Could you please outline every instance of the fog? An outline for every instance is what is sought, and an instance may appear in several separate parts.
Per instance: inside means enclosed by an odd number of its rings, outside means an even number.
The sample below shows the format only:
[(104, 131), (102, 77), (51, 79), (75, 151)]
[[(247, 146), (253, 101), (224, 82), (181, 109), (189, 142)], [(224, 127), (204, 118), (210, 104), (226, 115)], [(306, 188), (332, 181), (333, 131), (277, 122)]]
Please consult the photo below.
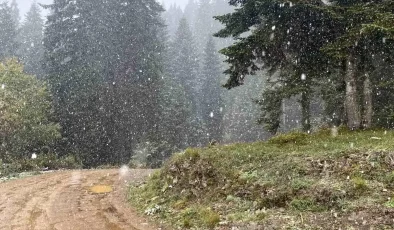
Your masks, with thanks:
[[(28, 10), (29, 10), (30, 6), (34, 0), (17, 0), (17, 2), (21, 12), (21, 15), (24, 16)], [(161, 0), (158, 2), (163, 2), (166, 8), (168, 8), (170, 5), (175, 3), (183, 8), (187, 4), (188, 0), (165, 0), (161, 1)], [(36, 0), (37, 3), (45, 4), (49, 4), (53, 2), (53, 0)]]

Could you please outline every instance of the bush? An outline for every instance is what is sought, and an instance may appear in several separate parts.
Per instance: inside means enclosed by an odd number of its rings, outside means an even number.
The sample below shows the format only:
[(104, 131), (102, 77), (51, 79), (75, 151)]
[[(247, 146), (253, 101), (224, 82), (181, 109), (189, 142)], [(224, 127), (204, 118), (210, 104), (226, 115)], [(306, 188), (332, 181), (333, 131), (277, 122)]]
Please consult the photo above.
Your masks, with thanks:
[(58, 157), (55, 153), (50, 153), (46, 154), (42, 154), (38, 155), (37, 162), (37, 164), (41, 170), (44, 169), (50, 170), (69, 169), (77, 169), (82, 167), (82, 165), (80, 161), (73, 155), (67, 155), (62, 157)]
[(79, 160), (73, 155), (68, 155), (66, 156), (65, 156), (60, 159), (62, 168), (67, 169), (77, 169), (82, 168), (82, 164), (80, 160)]
[(366, 180), (360, 177), (356, 177), (352, 179), (353, 185), (353, 191), (355, 196), (359, 196), (363, 194), (367, 191), (369, 190), (369, 188), (367, 184)]
[(38, 154), (37, 159), (25, 158), (17, 158), (9, 159), (5, 161), (0, 159), (0, 177), (6, 176), (23, 172), (29, 172), (47, 170), (72, 169), (77, 169), (82, 168), (82, 164), (75, 156), (71, 155), (60, 157), (53, 153), (49, 153), (45, 154)]
[[(0, 63), (0, 108), (1, 112), (0, 117), (0, 138), (2, 141), (0, 148), (0, 158), (4, 160), (7, 157), (12, 157), (17, 159), (21, 159), (33, 151), (39, 152), (47, 146), (52, 146), (60, 137), (60, 126), (52, 122), (50, 119), (53, 113), (50, 95), (45, 84), (33, 76), (27, 75), (23, 72), (23, 66), (15, 60), (8, 60)], [(21, 168), (31, 168), (30, 162), (23, 162)]]

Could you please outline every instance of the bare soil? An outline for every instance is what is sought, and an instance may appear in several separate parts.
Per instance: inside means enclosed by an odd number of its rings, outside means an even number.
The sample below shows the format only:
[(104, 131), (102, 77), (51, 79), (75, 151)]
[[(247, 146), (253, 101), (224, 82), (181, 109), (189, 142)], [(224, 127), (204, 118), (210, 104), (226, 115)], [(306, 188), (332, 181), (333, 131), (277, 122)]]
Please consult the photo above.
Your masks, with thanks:
[[(150, 170), (120, 170), (113, 169), (109, 170), (93, 170), (65, 171), (42, 174), (42, 175), (0, 183), (0, 229), (38, 229), (42, 230), (46, 229), (50, 230), (71, 229), (75, 230), (82, 229), (99, 230), (97, 229), (114, 230), (126, 229), (131, 230), (147, 230), (160, 229), (158, 226), (137, 215), (137, 213), (130, 207), (126, 197), (127, 191), (127, 185), (131, 182), (136, 182), (144, 180), (152, 171)], [(105, 193), (93, 193), (91, 188), (98, 185), (111, 186), (111, 192)]]

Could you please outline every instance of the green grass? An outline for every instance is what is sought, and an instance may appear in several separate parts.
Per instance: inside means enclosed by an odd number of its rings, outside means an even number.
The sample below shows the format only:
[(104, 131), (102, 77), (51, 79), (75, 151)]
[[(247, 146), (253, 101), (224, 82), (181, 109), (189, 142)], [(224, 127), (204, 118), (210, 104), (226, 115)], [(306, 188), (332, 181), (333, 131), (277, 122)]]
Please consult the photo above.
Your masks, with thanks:
[[(331, 130), (323, 130), (310, 135), (298, 133), (292, 133), (275, 137), (268, 141), (249, 144), (237, 144), (225, 146), (216, 146), (200, 149), (187, 149), (183, 154), (177, 154), (156, 174), (145, 184), (132, 186), (130, 190), (130, 201), (143, 212), (152, 207), (159, 206), (160, 210), (152, 216), (165, 222), (173, 228), (211, 229), (219, 225), (225, 229), (235, 226), (245, 229), (252, 222), (261, 227), (276, 226), (286, 229), (318, 229), (325, 226), (331, 226), (335, 228), (359, 228), (363, 221), (353, 221), (354, 213), (365, 213), (364, 221), (371, 221), (377, 229), (393, 226), (383, 220), (390, 218), (385, 210), (394, 206), (386, 200), (394, 195), (394, 131), (374, 130), (353, 132), (340, 128), (337, 135), (333, 136)], [(383, 221), (372, 221), (379, 218)]]

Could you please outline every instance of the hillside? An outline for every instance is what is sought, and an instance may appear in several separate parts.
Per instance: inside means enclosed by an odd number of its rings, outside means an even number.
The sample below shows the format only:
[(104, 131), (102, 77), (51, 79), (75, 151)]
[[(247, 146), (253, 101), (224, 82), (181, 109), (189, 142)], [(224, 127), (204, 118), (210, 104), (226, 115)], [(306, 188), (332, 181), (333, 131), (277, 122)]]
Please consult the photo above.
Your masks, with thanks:
[(228, 146), (215, 146), (202, 149), (188, 149), (183, 153), (177, 154), (156, 174), (151, 177), (147, 183), (132, 186), (130, 192), (130, 201), (143, 212), (168, 224), (170, 228), (193, 229), (368, 229), (392, 229), (394, 225), (394, 200), (392, 200), (394, 189), (394, 131), (368, 131), (352, 132), (345, 130), (325, 130), (311, 135), (296, 133), (292, 133), (275, 137), (267, 142), (260, 142), (249, 144), (236, 144)]

